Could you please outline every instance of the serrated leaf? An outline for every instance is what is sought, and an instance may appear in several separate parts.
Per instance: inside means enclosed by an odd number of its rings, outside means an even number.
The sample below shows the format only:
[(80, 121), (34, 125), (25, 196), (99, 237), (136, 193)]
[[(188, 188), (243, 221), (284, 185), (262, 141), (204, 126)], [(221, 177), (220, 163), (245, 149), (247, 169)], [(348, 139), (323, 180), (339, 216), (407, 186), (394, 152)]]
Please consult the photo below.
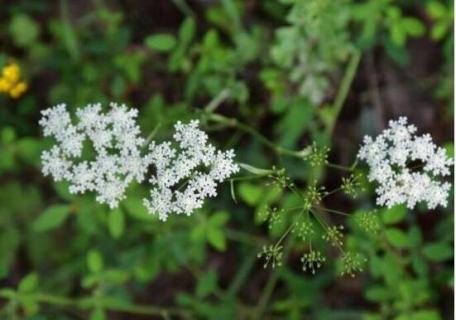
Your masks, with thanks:
[(87, 265), (89, 269), (92, 273), (96, 273), (100, 272), (103, 268), (103, 260), (100, 253), (96, 250), (92, 249), (88, 251), (87, 256)]
[(390, 228), (385, 230), (385, 235), (389, 243), (395, 247), (402, 249), (410, 246), (409, 238), (408, 237), (402, 230), (395, 228)]
[(116, 209), (109, 212), (108, 223), (110, 233), (114, 238), (118, 238), (123, 234), (124, 230), (124, 226), (125, 222), (124, 215), (123, 211), (119, 208)]
[(40, 232), (51, 230), (56, 228), (62, 225), (65, 220), (68, 216), (70, 207), (69, 205), (65, 205), (54, 205), (49, 207), (34, 221), (33, 226), (33, 230)]
[(163, 52), (167, 52), (174, 48), (175, 44), (176, 46), (176, 41), (173, 35), (169, 34), (161, 33), (163, 34), (156, 34), (149, 36), (145, 39), (145, 43), (148, 48), (152, 50)]
[(450, 259), (453, 255), (453, 250), (451, 246), (446, 243), (440, 242), (436, 242), (425, 245), (423, 248), (423, 253), (426, 258), (430, 260), (435, 262), (439, 262), (444, 261)]

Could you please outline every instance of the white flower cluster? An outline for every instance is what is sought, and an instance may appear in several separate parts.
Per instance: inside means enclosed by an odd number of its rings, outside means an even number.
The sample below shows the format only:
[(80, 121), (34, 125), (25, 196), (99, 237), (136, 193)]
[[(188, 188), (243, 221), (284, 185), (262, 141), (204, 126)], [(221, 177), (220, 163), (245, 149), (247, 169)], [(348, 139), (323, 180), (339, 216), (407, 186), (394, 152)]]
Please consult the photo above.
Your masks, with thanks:
[(420, 201), (426, 202), (429, 209), (433, 209), (439, 205), (446, 207), (448, 193), (451, 185), (447, 182), (441, 182), (437, 180), (440, 176), (449, 175), (453, 160), (447, 156), (444, 149), (436, 146), (428, 133), (421, 136), (416, 135), (416, 126), (407, 124), (407, 118), (401, 117), (396, 121), (389, 121), (389, 128), (385, 129), (375, 140), (368, 136), (364, 136), (364, 143), (358, 154), (358, 158), (366, 161), (370, 168), (368, 181), (376, 181), (379, 185), (376, 190), (377, 196), (377, 204), (389, 207), (399, 204), (406, 203), (407, 207), (411, 209)]
[(149, 179), (154, 186), (150, 193), (150, 199), (145, 199), (144, 203), (150, 213), (158, 213), (160, 220), (166, 220), (169, 213), (184, 214), (188, 215), (194, 210), (202, 207), (205, 197), (215, 197), (217, 183), (221, 182), (233, 174), (239, 171), (239, 166), (233, 162), (234, 150), (229, 150), (224, 152), (216, 150), (212, 145), (207, 142), (208, 136), (198, 128), (199, 121), (192, 121), (188, 124), (183, 124), (179, 121), (175, 126), (174, 138), (176, 142), (175, 149), (169, 141), (159, 144), (151, 143), (150, 148), (150, 156), (155, 167), (157, 173)]
[[(52, 176), (55, 181), (66, 180), (70, 182), (69, 192), (74, 193), (93, 191), (97, 194), (96, 201), (107, 204), (114, 209), (124, 197), (128, 186), (132, 181), (142, 182), (151, 164), (155, 166), (155, 174), (149, 179), (153, 186), (150, 199), (143, 200), (150, 213), (157, 213), (161, 220), (166, 220), (169, 213), (185, 213), (189, 215), (193, 210), (201, 207), (205, 198), (215, 196), (217, 183), (221, 182), (240, 169), (233, 161), (234, 155), (233, 149), (222, 153), (207, 142), (208, 136), (198, 128), (198, 121), (193, 121), (186, 125), (179, 122), (174, 126), (176, 131), (174, 138), (178, 144), (178, 148), (174, 149), (170, 141), (158, 145), (152, 142), (147, 153), (143, 155), (141, 151), (145, 142), (140, 135), (140, 130), (136, 122), (138, 111), (111, 102), (109, 111), (103, 114), (101, 104), (89, 105), (76, 111), (77, 123), (74, 125), (64, 103), (42, 111), (42, 117), (39, 123), (42, 127), (45, 135), (54, 137), (57, 142), (50, 150), (42, 152), (43, 174)], [(95, 160), (89, 161), (80, 159), (95, 153)], [(182, 191), (183, 184), (178, 188), (177, 183), (184, 183), (187, 187)], [(86, 140), (91, 143), (91, 147), (87, 148)]]
[[(101, 104), (89, 105), (76, 111), (78, 120), (77, 124), (73, 124), (64, 103), (42, 111), (42, 118), (39, 122), (43, 129), (45, 136), (53, 136), (58, 143), (49, 150), (42, 153), (43, 173), (52, 176), (57, 181), (66, 180), (70, 182), (69, 192), (74, 193), (82, 193), (86, 191), (95, 191), (97, 195), (96, 199), (101, 203), (106, 203), (112, 208), (117, 207), (119, 201), (123, 199), (127, 186), (134, 180), (139, 182), (143, 180), (151, 158), (147, 156), (141, 156), (140, 149), (144, 142), (140, 135), (140, 131), (135, 119), (138, 113), (136, 109), (128, 109), (124, 106), (111, 103), (109, 112), (102, 113)], [(91, 142), (96, 155), (94, 160), (90, 161), (81, 160), (83, 151), (83, 147), (86, 140)]]

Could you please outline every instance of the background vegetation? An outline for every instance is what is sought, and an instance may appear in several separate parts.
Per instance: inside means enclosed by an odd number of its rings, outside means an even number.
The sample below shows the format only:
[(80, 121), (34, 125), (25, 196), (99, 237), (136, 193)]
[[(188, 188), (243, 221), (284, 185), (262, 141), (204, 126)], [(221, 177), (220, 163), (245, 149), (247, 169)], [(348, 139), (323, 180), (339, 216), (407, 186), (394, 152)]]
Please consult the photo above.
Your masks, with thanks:
[[(314, 241), (327, 260), (315, 273), (303, 270), (300, 258), (308, 246), (292, 234), (285, 238), (281, 268), (263, 268), (264, 261), (256, 258), (263, 246), (276, 243), (294, 216), (286, 213), (262, 222), (265, 206), (285, 207), (296, 202), (296, 196), (264, 179), (237, 181), (222, 186), (219, 196), (190, 217), (176, 216), (163, 223), (145, 212), (140, 200), (148, 190), (135, 186), (117, 211), (95, 203), (93, 195), (75, 196), (68, 194), (65, 184), (55, 184), (40, 173), (40, 152), (51, 143), (42, 137), (37, 123), (42, 109), (65, 101), (73, 109), (94, 102), (120, 101), (139, 109), (142, 132), (150, 132), (159, 124), (156, 140), (168, 138), (175, 121), (199, 118), (215, 143), (224, 148), (235, 148), (238, 160), (261, 168), (282, 167), (302, 191), (314, 181), (336, 190), (346, 173), (330, 166), (312, 164), (280, 150), (300, 150), (315, 141), (317, 145), (330, 147), (329, 162), (351, 166), (363, 135), (378, 133), (389, 120), (405, 114), (423, 132), (428, 132), (453, 154), (453, 2), (442, 0), (261, 0), (48, 1), (34, 0), (3, 0), (0, 12), (0, 68), (17, 62), (28, 88), (20, 97), (0, 93), (0, 319), (8, 319), (350, 319), (409, 319), (426, 320), (453, 318), (453, 206), (429, 212), (423, 207), (411, 212), (402, 207), (379, 211), (364, 224), (356, 222), (375, 206), (372, 187), (365, 185), (354, 199), (340, 192), (322, 200), (323, 205), (350, 213), (349, 217), (326, 212), (323, 216), (331, 225), (344, 225), (344, 246), (368, 258), (355, 277), (339, 275), (345, 270), (338, 251), (322, 239), (321, 229), (315, 228)], [(227, 118), (217, 122), (202, 111), (206, 106)]]

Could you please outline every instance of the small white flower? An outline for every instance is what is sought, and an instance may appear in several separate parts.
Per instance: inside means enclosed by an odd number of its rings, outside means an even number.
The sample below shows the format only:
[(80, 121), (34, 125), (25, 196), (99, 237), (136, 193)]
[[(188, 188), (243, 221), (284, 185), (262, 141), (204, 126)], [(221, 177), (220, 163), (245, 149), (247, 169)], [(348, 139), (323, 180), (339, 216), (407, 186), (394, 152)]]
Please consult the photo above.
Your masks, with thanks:
[(143, 201), (150, 213), (159, 215), (159, 220), (166, 220), (170, 213), (190, 215), (193, 211), (202, 207), (204, 203), (204, 199), (208, 197), (215, 197), (217, 193), (216, 188), (218, 183), (222, 182), (233, 174), (239, 171), (239, 167), (233, 160), (235, 155), (233, 150), (224, 151), (217, 150), (209, 143), (207, 134), (199, 129), (199, 122), (194, 120), (187, 124), (176, 122), (174, 138), (177, 143), (166, 142), (159, 144), (151, 143), (149, 147), (150, 151), (149, 157), (155, 169), (155, 174), (151, 176), (149, 180), (154, 186), (150, 192), (150, 198)]
[(411, 209), (415, 207), (417, 203), (422, 201), (426, 202), (429, 209), (434, 209), (437, 205), (446, 206), (450, 184), (445, 182), (438, 182), (438, 176), (450, 175), (450, 168), (453, 164), (453, 160), (448, 157), (444, 149), (436, 147), (428, 133), (421, 136), (415, 135), (416, 127), (407, 123), (407, 118), (402, 117), (395, 121), (389, 121), (389, 128), (385, 129), (375, 140), (368, 136), (364, 137), (363, 144), (358, 153), (358, 158), (366, 161), (370, 168), (368, 176), (369, 181), (375, 181), (380, 185), (376, 188), (377, 198), (377, 204), (389, 207), (404, 203)]

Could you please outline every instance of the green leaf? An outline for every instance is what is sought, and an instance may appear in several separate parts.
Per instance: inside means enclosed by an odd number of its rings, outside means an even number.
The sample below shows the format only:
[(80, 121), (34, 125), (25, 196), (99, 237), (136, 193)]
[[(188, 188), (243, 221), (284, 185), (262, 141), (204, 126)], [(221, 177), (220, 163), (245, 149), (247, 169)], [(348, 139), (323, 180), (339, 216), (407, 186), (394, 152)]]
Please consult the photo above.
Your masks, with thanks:
[(209, 219), (209, 224), (218, 227), (225, 225), (229, 219), (229, 215), (228, 213), (223, 211), (221, 211), (214, 213)]
[(261, 195), (262, 197), (263, 190), (262, 188), (256, 185), (249, 183), (245, 182), (240, 184), (238, 188), (238, 192), (241, 198), (248, 204), (252, 206), (256, 204), (260, 199)]
[(90, 316), (90, 320), (105, 320), (106, 318), (105, 313), (103, 309), (99, 307), (98, 307), (92, 311)]
[(210, 244), (216, 249), (219, 251), (225, 251), (226, 247), (226, 240), (225, 236), (223, 232), (220, 228), (213, 227), (209, 227), (207, 230), (207, 239), (209, 243)]
[(386, 301), (389, 297), (389, 291), (385, 288), (381, 286), (375, 286), (366, 290), (365, 293), (367, 300), (377, 302)]
[(425, 245), (423, 248), (423, 253), (425, 257), (431, 261), (437, 262), (441, 262), (450, 259), (453, 255), (453, 249), (449, 244), (441, 242), (436, 242)]
[(407, 33), (415, 37), (423, 35), (425, 31), (425, 28), (421, 21), (415, 18), (409, 17), (402, 19), (402, 24)]
[(103, 260), (100, 253), (96, 250), (92, 249), (88, 251), (87, 256), (87, 265), (89, 269), (92, 273), (96, 273), (100, 272), (103, 268)]
[(404, 30), (401, 25), (397, 24), (391, 26), (390, 33), (391, 40), (397, 45), (400, 47), (403, 47), (405, 43), (406, 38), (406, 34), (404, 31)]
[(51, 230), (57, 228), (63, 224), (68, 215), (70, 211), (70, 205), (54, 205), (49, 207), (34, 221), (33, 226), (34, 230), (40, 232)]
[(427, 310), (423, 310), (412, 312), (406, 313), (408, 314), (403, 314), (395, 318), (394, 320), (411, 320), (409, 319), (418, 320), (440, 320), (441, 318), (439, 315), (438, 311), (431, 309)]
[(410, 243), (409, 242), (409, 238), (404, 232), (399, 229), (395, 228), (390, 228), (385, 230), (385, 235), (389, 243), (394, 246), (401, 249), (409, 247)]
[(140, 198), (130, 197), (123, 201), (122, 205), (125, 209), (126, 211), (131, 217), (144, 222), (149, 222), (157, 220), (157, 216), (149, 213), (143, 204), (143, 203)]
[(29, 293), (35, 291), (36, 288), (37, 290), (38, 284), (38, 277), (36, 273), (30, 273), (20, 281), (18, 288), (19, 293)]
[(36, 40), (39, 34), (39, 26), (30, 16), (23, 14), (18, 14), (13, 17), (9, 25), (9, 30), (12, 38), (15, 44), (20, 47), (26, 47), (32, 45)]
[(199, 278), (196, 289), (196, 293), (197, 297), (202, 298), (203, 298), (212, 293), (213, 293), (217, 286), (217, 273), (212, 270), (210, 271), (205, 273)]
[(437, 1), (432, 1), (428, 3), (427, 10), (429, 14), (432, 18), (437, 19), (445, 16), (446, 11), (446, 7), (441, 3)]
[(175, 44), (176, 46), (176, 41), (173, 35), (169, 34), (161, 33), (163, 34), (156, 34), (149, 36), (145, 39), (145, 43), (148, 48), (152, 50), (163, 52), (167, 52), (174, 48)]
[(382, 214), (383, 222), (386, 224), (395, 224), (403, 220), (407, 213), (407, 208), (403, 205), (398, 205), (389, 209), (385, 209)]
[(13, 142), (16, 138), (16, 133), (14, 130), (14, 128), (7, 126), (9, 127), (4, 127), (1, 132), (1, 141), (5, 144), (9, 144)]
[(180, 42), (182, 42), (186, 44), (190, 43), (193, 38), (195, 33), (196, 25), (194, 19), (190, 17), (189, 17), (184, 20), (179, 29), (179, 38)]
[(124, 215), (123, 211), (119, 208), (116, 209), (109, 212), (108, 223), (110, 233), (114, 238), (118, 238), (123, 234), (125, 222), (124, 221)]

